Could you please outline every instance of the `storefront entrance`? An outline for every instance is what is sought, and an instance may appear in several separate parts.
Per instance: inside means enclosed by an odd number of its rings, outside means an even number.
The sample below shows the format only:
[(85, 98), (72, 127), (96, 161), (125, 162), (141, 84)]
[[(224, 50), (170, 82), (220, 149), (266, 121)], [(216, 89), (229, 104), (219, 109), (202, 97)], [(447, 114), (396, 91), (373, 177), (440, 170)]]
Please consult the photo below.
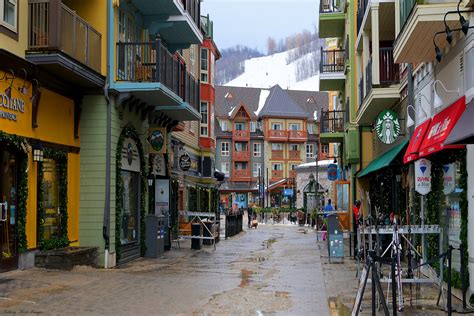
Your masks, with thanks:
[(17, 186), (18, 164), (17, 157), (13, 154), (0, 147), (0, 273), (18, 268), (17, 222)]

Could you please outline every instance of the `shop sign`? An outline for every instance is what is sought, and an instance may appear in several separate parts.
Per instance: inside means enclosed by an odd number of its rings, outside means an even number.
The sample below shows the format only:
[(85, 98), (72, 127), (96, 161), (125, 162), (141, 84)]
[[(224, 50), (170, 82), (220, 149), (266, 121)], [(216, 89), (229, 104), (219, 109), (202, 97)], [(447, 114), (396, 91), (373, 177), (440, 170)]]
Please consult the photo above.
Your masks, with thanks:
[[(25, 109), (25, 102), (22, 100), (18, 98), (10, 98), (6, 95), (2, 93), (0, 93), (0, 118), (1, 118), (13, 121), (17, 121), (17, 114), (15, 113), (24, 113)], [(8, 110), (8, 112), (6, 111), (4, 110)]]
[(394, 143), (400, 134), (400, 125), (397, 114), (390, 110), (385, 110), (379, 114), (378, 118), (377, 118), (375, 127), (377, 135), (381, 142), (385, 144), (390, 144)]
[(415, 189), (419, 194), (424, 195), (428, 194), (431, 190), (431, 162), (426, 159), (420, 159), (415, 162)]
[(285, 196), (287, 196), (292, 197), (293, 195), (293, 189), (284, 189), (283, 194)]
[(327, 177), (329, 181), (333, 181), (337, 180), (338, 176), (338, 168), (337, 164), (329, 164), (328, 166), (327, 173)]
[(122, 155), (121, 166), (122, 170), (130, 171), (135, 172), (140, 172), (140, 162), (139, 155), (136, 143), (133, 139), (130, 138), (126, 138), (123, 143), (122, 151)]
[(147, 138), (149, 145), (149, 152), (152, 153), (158, 154), (162, 154), (166, 153), (166, 129), (164, 128), (152, 128), (154, 129), (150, 129), (148, 139)]
[(192, 160), (191, 162), (191, 157), (186, 153), (182, 155), (181, 155), (179, 159), (179, 165), (182, 171), (187, 171), (191, 168)]
[(455, 164), (451, 163), (453, 164), (448, 164), (443, 166), (443, 173), (444, 171), (443, 182), (444, 186), (443, 187), (443, 191), (445, 195), (449, 195), (451, 193), (455, 190)]
[(166, 162), (163, 154), (154, 154), (152, 160), (152, 174), (160, 176), (166, 176)]

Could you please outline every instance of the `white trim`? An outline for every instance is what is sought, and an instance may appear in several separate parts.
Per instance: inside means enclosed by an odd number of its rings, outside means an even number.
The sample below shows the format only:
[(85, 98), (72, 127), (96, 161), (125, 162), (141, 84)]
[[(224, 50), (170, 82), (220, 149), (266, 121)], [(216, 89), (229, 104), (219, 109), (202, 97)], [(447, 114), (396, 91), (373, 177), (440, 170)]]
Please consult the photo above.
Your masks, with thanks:
[[(0, 0), (0, 25), (6, 28), (15, 33), (18, 33), (18, 1), (16, 0)], [(15, 25), (10, 24), (4, 20), (4, 11), (5, 3), (8, 2), (12, 5), (14, 5), (14, 21)]]

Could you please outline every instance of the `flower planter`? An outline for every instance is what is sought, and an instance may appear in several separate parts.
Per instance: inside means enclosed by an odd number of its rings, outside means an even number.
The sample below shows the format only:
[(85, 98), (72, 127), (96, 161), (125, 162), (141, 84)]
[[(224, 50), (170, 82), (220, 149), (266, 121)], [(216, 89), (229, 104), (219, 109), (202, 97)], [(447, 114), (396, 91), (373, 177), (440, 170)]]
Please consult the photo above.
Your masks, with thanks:
[(70, 270), (74, 268), (74, 266), (97, 266), (98, 262), (98, 247), (66, 247), (64, 248), (38, 252), (35, 257), (35, 266), (40, 268), (53, 269)]

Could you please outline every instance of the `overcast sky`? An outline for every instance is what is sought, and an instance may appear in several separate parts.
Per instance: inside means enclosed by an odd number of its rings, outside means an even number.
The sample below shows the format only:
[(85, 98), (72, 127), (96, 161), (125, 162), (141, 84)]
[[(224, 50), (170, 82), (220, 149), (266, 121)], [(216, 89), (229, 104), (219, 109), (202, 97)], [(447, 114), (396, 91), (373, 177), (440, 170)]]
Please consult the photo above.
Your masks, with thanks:
[(317, 25), (319, 0), (204, 0), (202, 4), (202, 14), (209, 14), (214, 23), (214, 39), (220, 50), (239, 44), (259, 49), (262, 53), (266, 53), (266, 40), (270, 35), (277, 40), (306, 29), (312, 32)]

